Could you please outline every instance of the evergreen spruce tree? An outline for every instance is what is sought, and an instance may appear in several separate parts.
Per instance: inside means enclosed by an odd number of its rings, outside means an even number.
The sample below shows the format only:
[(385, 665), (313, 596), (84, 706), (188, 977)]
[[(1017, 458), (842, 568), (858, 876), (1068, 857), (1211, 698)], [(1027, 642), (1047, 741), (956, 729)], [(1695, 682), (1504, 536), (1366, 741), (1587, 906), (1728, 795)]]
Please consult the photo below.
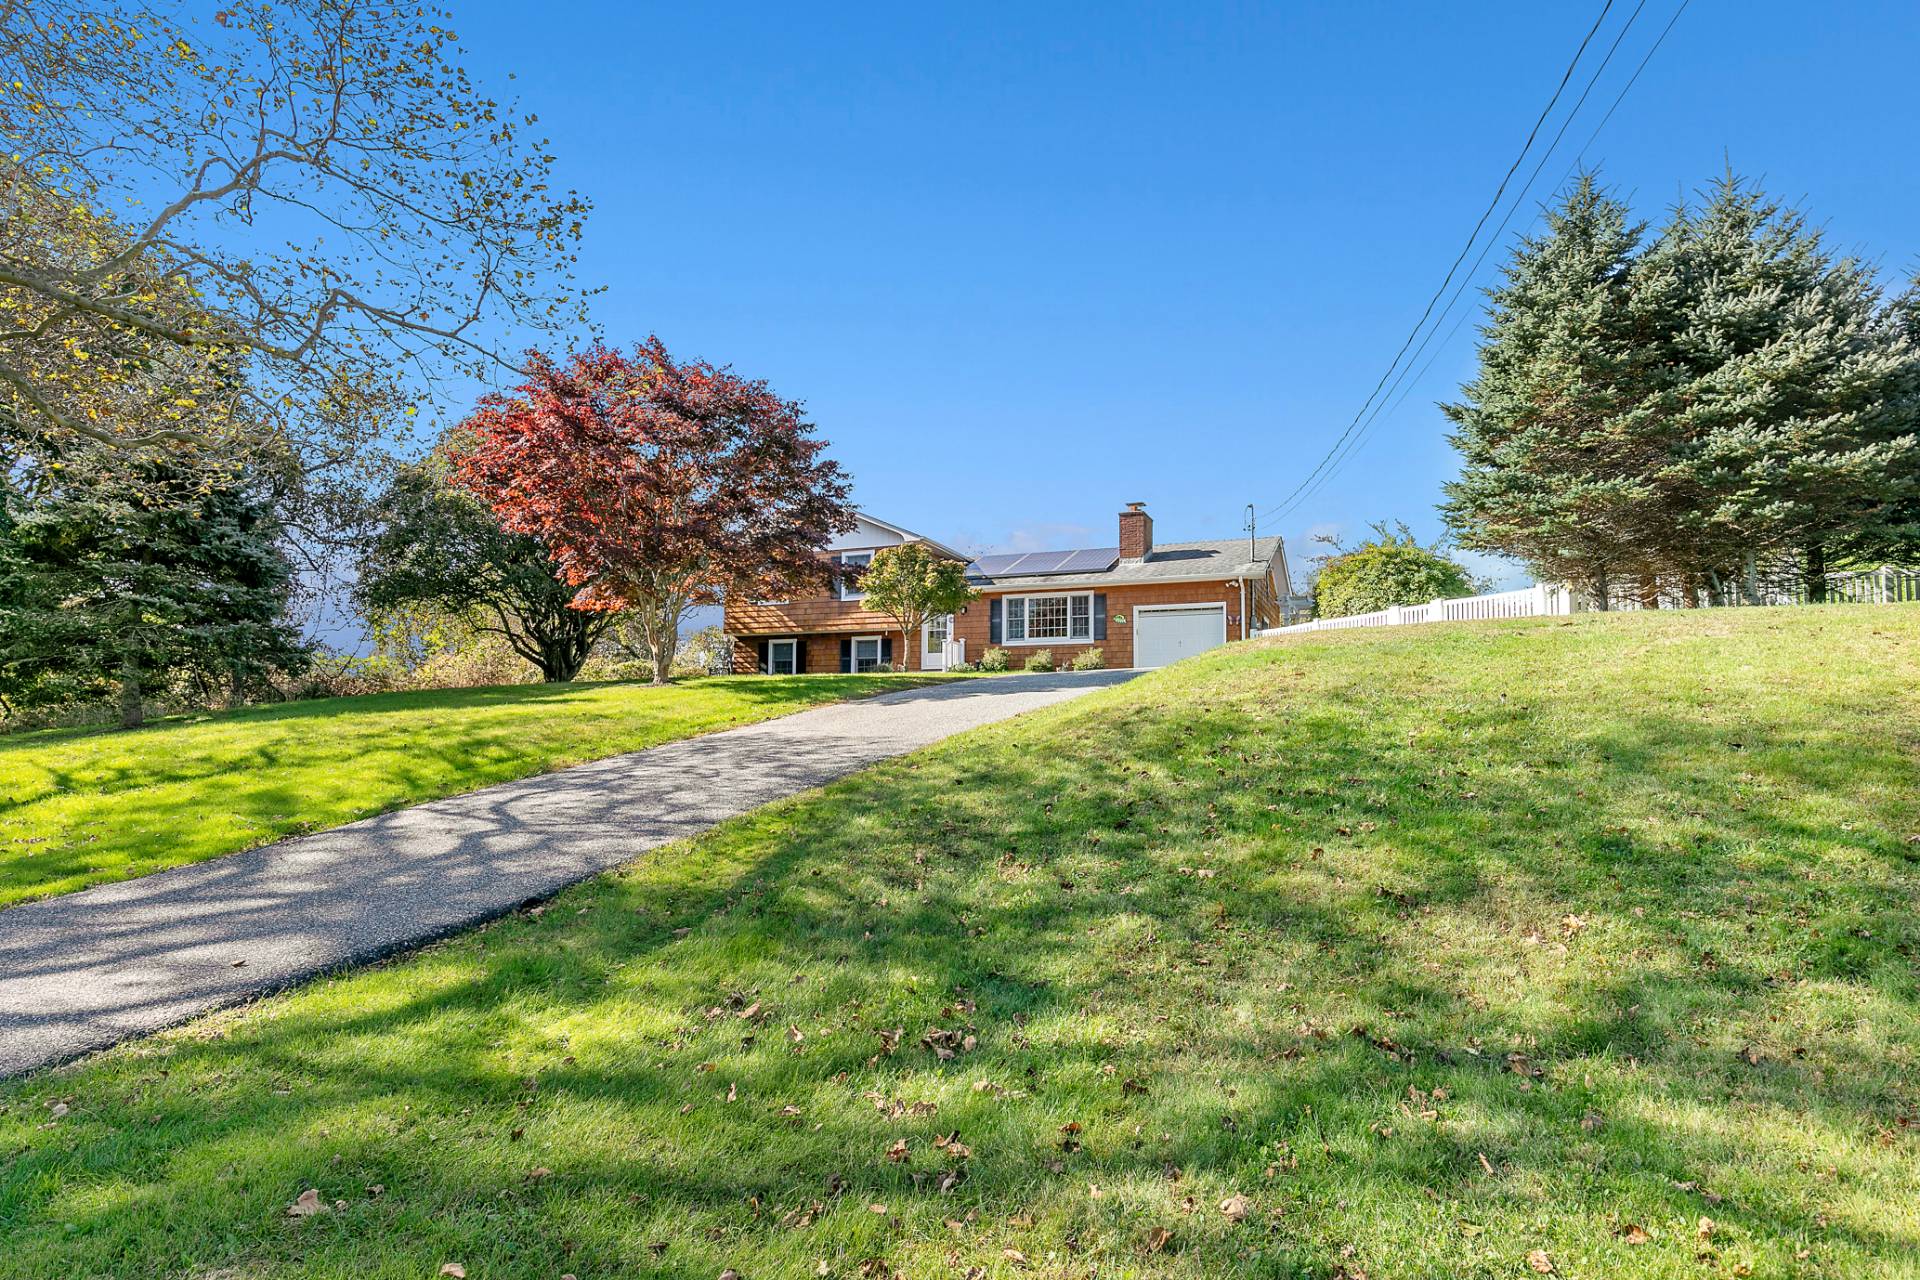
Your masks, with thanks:
[(1904, 540), (1915, 494), (1914, 397), (1920, 393), (1920, 351), (1888, 318), (1871, 270), (1855, 259), (1831, 255), (1805, 217), (1729, 174), (1710, 188), (1700, 208), (1680, 206), (1635, 267), (1635, 295), (1644, 313), (1668, 318), (1661, 353), (1671, 372), (1649, 406), (1671, 425), (1668, 455), (1648, 480), (1672, 520), (1663, 523), (1659, 559), (1718, 602), (1753, 587), (1756, 566), (1791, 558), (1801, 566), (1809, 598), (1822, 598), (1827, 568), (1838, 558), (1868, 555)]
[(1659, 377), (1657, 351), (1632, 296), (1633, 259), (1644, 228), (1588, 174), (1581, 177), (1547, 215), (1545, 233), (1522, 239), (1489, 297), (1489, 322), (1482, 327), (1478, 373), (1456, 403), (1440, 406), (1456, 427), (1450, 438), (1463, 455), (1459, 478), (1446, 486), (1442, 511), (1462, 547), (1518, 558), (1544, 579), (1581, 583), (1602, 608), (1620, 580), (1651, 571), (1648, 553), (1653, 497), (1647, 478), (1662, 450), (1663, 424), (1643, 407)]
[(201, 464), (149, 460), (132, 469), (96, 466), (86, 457), (50, 472), (45, 486), (31, 495), (9, 492), (0, 553), (0, 688), (15, 705), (56, 703), (117, 693), (122, 726), (140, 725), (148, 696), (187, 676), (239, 690), (270, 671), (299, 667), (307, 652), (286, 618), (294, 578), (268, 503), (226, 472)]

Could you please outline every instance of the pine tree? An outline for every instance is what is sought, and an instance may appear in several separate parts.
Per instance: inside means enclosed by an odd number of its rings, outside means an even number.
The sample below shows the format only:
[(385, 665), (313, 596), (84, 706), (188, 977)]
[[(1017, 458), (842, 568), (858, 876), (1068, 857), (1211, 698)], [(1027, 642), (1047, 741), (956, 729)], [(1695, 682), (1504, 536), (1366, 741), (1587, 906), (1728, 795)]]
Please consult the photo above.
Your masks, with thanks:
[(1457, 428), (1449, 438), (1463, 455), (1460, 477), (1447, 486), (1443, 513), (1462, 547), (1519, 558), (1542, 578), (1583, 583), (1602, 608), (1620, 577), (1646, 571), (1652, 493), (1645, 478), (1660, 450), (1661, 423), (1642, 409), (1659, 375), (1632, 292), (1633, 259), (1644, 228), (1588, 174), (1581, 177), (1547, 215), (1544, 235), (1522, 238), (1498, 285), (1489, 290), (1489, 321), (1482, 329), (1478, 375), (1462, 389), (1461, 402), (1440, 406)]
[(1668, 456), (1650, 479), (1672, 521), (1664, 523), (1659, 558), (1718, 600), (1743, 583), (1751, 591), (1756, 565), (1791, 557), (1801, 565), (1810, 598), (1821, 598), (1829, 564), (1899, 542), (1913, 500), (1916, 461), (1912, 406), (1920, 388), (1920, 352), (1886, 317), (1871, 270), (1856, 259), (1831, 255), (1805, 217), (1729, 174), (1711, 187), (1701, 208), (1680, 206), (1635, 267), (1635, 291), (1645, 311), (1670, 317), (1663, 355), (1673, 373), (1651, 407), (1672, 426)]
[(148, 460), (134, 468), (97, 466), (84, 457), (52, 472), (44, 488), (32, 494), (9, 493), (0, 556), (0, 690), (15, 704), (48, 704), (117, 694), (123, 727), (140, 725), (148, 696), (187, 676), (239, 690), (271, 671), (297, 668), (307, 652), (286, 618), (294, 580), (268, 502), (228, 473), (207, 464)]

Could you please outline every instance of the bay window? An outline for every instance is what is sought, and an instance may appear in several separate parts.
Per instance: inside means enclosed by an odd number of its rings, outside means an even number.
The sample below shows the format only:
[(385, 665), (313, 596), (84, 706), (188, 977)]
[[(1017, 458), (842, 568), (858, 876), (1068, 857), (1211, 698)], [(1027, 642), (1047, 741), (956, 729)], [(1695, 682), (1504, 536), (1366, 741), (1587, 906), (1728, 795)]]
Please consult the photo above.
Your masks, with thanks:
[(1037, 643), (1047, 641), (1090, 641), (1093, 637), (1093, 598), (1091, 593), (1061, 593), (1063, 594), (1007, 597), (1003, 606), (1006, 643)]

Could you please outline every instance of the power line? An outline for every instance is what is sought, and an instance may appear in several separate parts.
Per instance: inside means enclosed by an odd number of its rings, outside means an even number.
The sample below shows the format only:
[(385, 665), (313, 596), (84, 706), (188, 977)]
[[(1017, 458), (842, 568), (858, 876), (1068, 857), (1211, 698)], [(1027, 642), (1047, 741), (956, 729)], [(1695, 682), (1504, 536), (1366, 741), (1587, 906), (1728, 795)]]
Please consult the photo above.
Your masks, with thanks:
[[(1575, 163), (1576, 167), (1614, 114), (1689, 5), (1692, 0), (1682, 0), (1673, 16), (1648, 50), (1587, 141), (1576, 155)], [(1570, 166), (1567, 175), (1563, 175), (1562, 182), (1574, 171)]]
[(1316, 478), (1359, 425), (1362, 417), (1380, 394), (1432, 314), (1435, 307), (1472, 249), (1487, 221), (1499, 205), (1509, 183), (1530, 151), (1542, 127), (1556, 106), (1591, 42), (1611, 10), (1613, 0), (1604, 0), (1600, 13), (1578, 47), (1547, 104), (1534, 123), (1520, 151), (1501, 180), (1492, 199), (1476, 223), (1472, 233), (1427, 304), (1422, 314), (1352, 420), (1317, 466), (1269, 515), (1282, 511)]
[[(1343, 450), (1336, 444), (1337, 455), (1313, 483), (1270, 514), (1283, 516), (1312, 497), (1361, 449), (1377, 422), (1397, 409), (1420, 382), (1461, 325), (1467, 313), (1452, 327), (1433, 357), (1409, 380), (1409, 373), (1478, 272), (1549, 161), (1648, 2), (1641, 0), (1615, 37), (1578, 98), (1519, 191), (1492, 236), (1485, 241), (1472, 267), (1462, 279), (1386, 392)], [(1600, 123), (1602, 127), (1621, 101), (1690, 0), (1684, 0)], [(1578, 158), (1560, 181), (1562, 185), (1578, 165)], [(1597, 127), (1585, 146), (1590, 146), (1600, 131)], [(1392, 398), (1404, 381), (1405, 389), (1396, 400)]]

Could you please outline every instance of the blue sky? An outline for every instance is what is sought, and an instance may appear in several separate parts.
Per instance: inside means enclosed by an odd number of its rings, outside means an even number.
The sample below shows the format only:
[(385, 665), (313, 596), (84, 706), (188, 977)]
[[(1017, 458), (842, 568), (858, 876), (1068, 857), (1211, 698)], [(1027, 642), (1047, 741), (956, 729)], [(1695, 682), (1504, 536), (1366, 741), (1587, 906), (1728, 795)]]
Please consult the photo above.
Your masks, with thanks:
[[(456, 27), (489, 89), (516, 92), (551, 135), (563, 180), (594, 198), (582, 276), (607, 287), (596, 315), (616, 343), (657, 331), (675, 352), (728, 362), (806, 404), (874, 513), (946, 540), (992, 549), (1108, 542), (1122, 501), (1146, 500), (1161, 539), (1238, 535), (1245, 504), (1278, 505), (1346, 425), (1426, 304), (1600, 7), (1598, 3), (921, 6), (564, 4), (531, 21), (524, 4), (455, 0)], [(1649, 218), (1728, 163), (1812, 211), (1839, 245), (1879, 261), (1890, 279), (1920, 265), (1920, 166), (1914, 163), (1912, 83), (1920, 5), (1694, 0), (1586, 157)], [(1424, 535), (1440, 532), (1433, 506), (1455, 463), (1435, 407), (1471, 369), (1471, 318), (1335, 479), (1278, 524), (1298, 561), (1316, 529), (1358, 534), (1373, 519), (1403, 519)], [(1678, 3), (1650, 0), (1539, 182), (1555, 184)], [(1594, 52), (1611, 42), (1634, 0), (1617, 0)], [(1532, 221), (1536, 189), (1506, 237)]]

